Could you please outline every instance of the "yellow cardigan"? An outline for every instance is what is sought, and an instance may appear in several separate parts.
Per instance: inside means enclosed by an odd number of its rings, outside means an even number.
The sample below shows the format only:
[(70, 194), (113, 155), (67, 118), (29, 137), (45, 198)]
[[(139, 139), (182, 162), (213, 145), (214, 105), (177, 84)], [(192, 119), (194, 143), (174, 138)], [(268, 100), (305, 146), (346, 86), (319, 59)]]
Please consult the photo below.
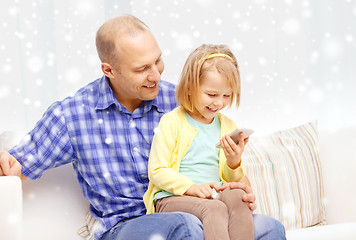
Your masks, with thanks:
[[(179, 107), (164, 115), (163, 115), (158, 126), (158, 130), (154, 136), (151, 148), (148, 166), (148, 175), (150, 180), (148, 188), (143, 198), (148, 214), (155, 212), (154, 203), (154, 195), (159, 191), (163, 189), (175, 195), (183, 195), (194, 183), (187, 177), (179, 173), (180, 163), (182, 159), (186, 154), (190, 147), (197, 133), (197, 129), (189, 125), (184, 109), (182, 107)], [(245, 174), (243, 163), (237, 169), (230, 169), (226, 163), (226, 158), (222, 149), (219, 154), (219, 174), (222, 182), (236, 182), (242, 180)], [(220, 113), (217, 113), (221, 123), (221, 137), (231, 132), (236, 129), (236, 125), (232, 120)]]

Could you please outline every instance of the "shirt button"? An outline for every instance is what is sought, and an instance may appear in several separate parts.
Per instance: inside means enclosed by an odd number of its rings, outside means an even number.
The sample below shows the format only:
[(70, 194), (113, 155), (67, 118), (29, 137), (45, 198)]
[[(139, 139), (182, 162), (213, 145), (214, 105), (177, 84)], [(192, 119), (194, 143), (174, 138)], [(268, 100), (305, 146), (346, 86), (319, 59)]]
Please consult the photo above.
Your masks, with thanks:
[(134, 152), (138, 152), (138, 148), (136, 147), (134, 147), (133, 150)]
[(132, 128), (134, 128), (136, 125), (134, 121), (132, 120), (134, 119), (130, 119), (129, 122), (129, 126)]

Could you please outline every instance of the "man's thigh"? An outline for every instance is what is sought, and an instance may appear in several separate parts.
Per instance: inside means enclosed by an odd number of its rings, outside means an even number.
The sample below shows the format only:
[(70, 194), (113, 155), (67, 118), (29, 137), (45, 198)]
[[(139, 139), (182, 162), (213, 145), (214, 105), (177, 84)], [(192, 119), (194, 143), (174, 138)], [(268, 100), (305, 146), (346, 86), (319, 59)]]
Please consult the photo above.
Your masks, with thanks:
[(266, 215), (258, 214), (254, 214), (253, 216), (255, 235), (255, 240), (285, 240), (286, 238), (285, 233), (285, 229), (281, 222), (273, 218)]
[(201, 223), (198, 218), (190, 214), (177, 212), (173, 212), (171, 213), (157, 213), (146, 215), (123, 222), (119, 223), (103, 236), (102, 240), (128, 240), (126, 239), (135, 240), (176, 240), (180, 239), (197, 240), (203, 240), (203, 228)]

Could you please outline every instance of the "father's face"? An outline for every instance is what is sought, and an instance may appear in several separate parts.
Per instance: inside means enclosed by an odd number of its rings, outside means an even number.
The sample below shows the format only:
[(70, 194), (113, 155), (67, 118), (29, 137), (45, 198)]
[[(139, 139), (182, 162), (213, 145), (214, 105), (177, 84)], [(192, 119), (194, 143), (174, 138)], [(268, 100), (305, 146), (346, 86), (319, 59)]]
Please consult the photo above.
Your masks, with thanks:
[(161, 58), (161, 51), (155, 39), (150, 31), (145, 31), (133, 37), (120, 38), (117, 43), (118, 59), (112, 64), (115, 70), (113, 76), (111, 79), (111, 83), (117, 98), (121, 103), (130, 101), (133, 102), (140, 103), (145, 100), (151, 100), (158, 96), (158, 84), (161, 79), (161, 74), (164, 69), (164, 64)]

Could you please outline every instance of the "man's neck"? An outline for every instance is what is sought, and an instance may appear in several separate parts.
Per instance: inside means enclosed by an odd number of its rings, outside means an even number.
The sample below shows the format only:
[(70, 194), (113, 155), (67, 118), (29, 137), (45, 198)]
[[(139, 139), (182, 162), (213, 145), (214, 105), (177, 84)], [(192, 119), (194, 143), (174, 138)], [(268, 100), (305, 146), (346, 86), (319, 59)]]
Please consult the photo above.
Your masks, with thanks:
[(143, 101), (139, 99), (131, 100), (124, 101), (122, 100), (117, 99), (120, 104), (126, 108), (129, 112), (133, 113), (136, 108), (138, 108)]
[(136, 108), (138, 108), (143, 101), (143, 100), (136, 98), (129, 98), (123, 97), (123, 96), (122, 92), (121, 95), (116, 88), (112, 85), (110, 80), (109, 79), (109, 84), (118, 102), (123, 106), (130, 112), (133, 113)]

